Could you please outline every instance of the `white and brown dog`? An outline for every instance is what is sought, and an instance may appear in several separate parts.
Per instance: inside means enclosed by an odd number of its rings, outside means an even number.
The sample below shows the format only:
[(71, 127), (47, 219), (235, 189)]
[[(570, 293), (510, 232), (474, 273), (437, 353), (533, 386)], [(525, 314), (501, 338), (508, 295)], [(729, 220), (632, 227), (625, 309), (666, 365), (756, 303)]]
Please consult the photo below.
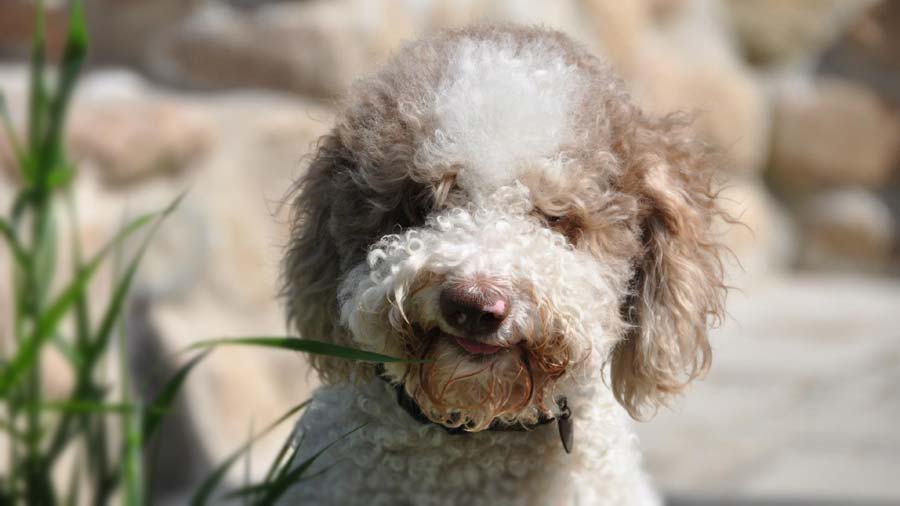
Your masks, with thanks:
[(316, 463), (324, 472), (291, 488), (287, 504), (370, 505), (636, 505), (659, 502), (642, 469), (628, 415), (639, 419), (708, 368), (711, 356), (706, 332), (722, 313), (724, 291), (719, 246), (710, 228), (719, 211), (713, 191), (710, 160), (681, 117), (650, 118), (635, 106), (608, 66), (560, 33), (544, 29), (488, 26), (444, 33), (412, 43), (398, 52), (379, 72), (354, 84), (330, 133), (322, 139), (307, 173), (297, 185), (291, 241), (284, 265), (285, 294), (291, 319), (301, 335), (411, 360), (379, 367), (314, 356), (312, 363), (324, 382), (296, 429), (302, 455), (309, 455), (339, 439)]

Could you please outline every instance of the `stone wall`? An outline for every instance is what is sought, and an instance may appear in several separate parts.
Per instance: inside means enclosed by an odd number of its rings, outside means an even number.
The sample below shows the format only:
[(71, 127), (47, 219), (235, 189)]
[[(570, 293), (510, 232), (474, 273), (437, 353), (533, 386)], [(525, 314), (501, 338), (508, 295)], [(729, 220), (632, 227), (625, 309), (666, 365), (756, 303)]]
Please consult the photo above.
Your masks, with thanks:
[[(158, 208), (187, 187), (189, 196), (152, 247), (136, 290), (148, 308), (137, 316), (169, 352), (203, 337), (283, 334), (283, 317), (275, 299), (278, 261), (286, 232), (280, 202), (315, 139), (327, 129), (333, 103), (354, 77), (369, 71), (405, 40), (440, 29), (482, 21), (542, 23), (565, 31), (613, 63), (646, 109), (661, 114), (679, 110), (693, 111), (700, 134), (721, 152), (727, 205), (746, 227), (722, 227), (740, 265), (732, 269), (736, 285), (789, 276), (795, 271), (893, 277), (900, 272), (900, 2), (860, 0), (568, 0), (316, 0), (294, 1), (234, 0), (86, 0), (92, 37), (91, 66), (75, 100), (68, 141), (79, 168), (74, 190), (82, 221), (80, 233), (88, 249), (97, 248), (122, 223), (124, 215)], [(259, 427), (308, 394), (313, 382), (299, 359), (281, 354), (221, 350), (198, 374), (187, 393), (195, 427), (188, 437), (217, 461), (240, 444), (252, 423)], [(27, 74), (23, 64), (34, 6), (27, 0), (0, 1), (0, 84), (21, 126)], [(7, 145), (0, 135), (0, 208), (7, 209), (17, 181)], [(49, 39), (56, 52), (65, 26), (64, 2), (50, 3)], [(255, 451), (255, 470), (263, 470), (278, 440)], [(8, 321), (9, 294), (0, 289), (0, 322)], [(64, 393), (67, 379), (61, 376), (48, 387)], [(98, 300), (108, 296), (101, 281), (95, 289)], [(8, 272), (7, 258), (0, 255), (0, 272)], [(0, 341), (9, 335), (0, 324)]]

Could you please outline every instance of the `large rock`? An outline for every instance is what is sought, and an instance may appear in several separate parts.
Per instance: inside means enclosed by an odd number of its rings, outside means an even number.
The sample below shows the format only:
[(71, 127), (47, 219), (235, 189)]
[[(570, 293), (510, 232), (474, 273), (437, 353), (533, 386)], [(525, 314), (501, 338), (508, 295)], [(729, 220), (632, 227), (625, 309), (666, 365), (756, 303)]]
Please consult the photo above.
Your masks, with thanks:
[(702, 138), (719, 148), (724, 156), (723, 168), (739, 174), (758, 173), (766, 159), (769, 121), (765, 96), (732, 47), (728, 32), (722, 29), (722, 14), (713, 3), (700, 0), (648, 0), (636, 2), (605, 0), (547, 2), (502, 0), (420, 1), (413, 10), (402, 0), (322, 0), (297, 3), (265, 3), (248, 11), (210, 2), (176, 25), (152, 46), (147, 64), (151, 73), (167, 81), (194, 87), (265, 87), (324, 97), (340, 96), (352, 79), (371, 70), (403, 41), (419, 34), (481, 22), (507, 22), (543, 25), (560, 29), (610, 61), (635, 90), (641, 101), (654, 113), (665, 114), (679, 110), (697, 112), (697, 126)]
[(299, 4), (272, 5), (249, 12), (236, 10), (223, 5), (208, 4), (186, 20), (173, 26), (164, 37), (160, 37), (149, 51), (146, 64), (151, 73), (167, 81), (192, 87), (261, 87), (329, 97), (339, 95), (354, 76), (369, 67), (372, 57), (357, 21), (360, 16), (342, 2), (311, 2)]
[[(221, 3), (208, 3), (184, 21), (176, 24), (152, 45), (146, 65), (151, 73), (168, 81), (194, 87), (265, 87), (323, 97), (339, 96), (352, 79), (372, 69), (403, 42), (420, 34), (487, 21), (545, 25), (561, 29), (595, 48), (599, 47), (593, 19), (582, 14), (578, 2), (571, 0), (558, 2), (465, 0), (460, 1), (426, 0), (411, 8), (405, 0), (315, 0), (305, 2), (273, 3), (264, 2), (252, 9), (237, 9)], [(629, 9), (617, 8), (612, 11), (626, 15)], [(609, 0), (599, 0), (592, 3), (616, 4)]]
[(855, 188), (828, 192), (811, 197), (800, 205), (798, 220), (802, 235), (801, 263), (806, 267), (834, 271), (861, 271), (877, 273), (884, 272), (889, 265), (896, 243), (896, 224), (888, 206), (875, 195), (865, 190)]
[(868, 12), (860, 27), (846, 34), (823, 55), (817, 70), (822, 73), (830, 75), (837, 75), (867, 84), (894, 103), (900, 104), (900, 1), (884, 1)]
[(745, 282), (763, 274), (782, 271), (788, 267), (795, 255), (797, 246), (790, 220), (786, 212), (770, 194), (768, 189), (760, 182), (755, 179), (737, 179), (726, 184), (719, 195), (719, 201), (727, 217), (717, 223), (719, 236), (732, 255), (726, 265), (729, 269), (731, 282), (738, 286), (744, 286)]
[(775, 101), (772, 164), (772, 179), (781, 189), (790, 192), (828, 186), (854, 184), (877, 187), (889, 180), (891, 171), (900, 158), (900, 117), (881, 101), (879, 97), (863, 85), (832, 79), (820, 79), (811, 87), (803, 85), (782, 88)]
[(712, 145), (721, 154), (721, 169), (728, 173), (741, 176), (758, 174), (766, 162), (769, 146), (770, 126), (769, 109), (763, 87), (740, 59), (731, 44), (727, 32), (722, 29), (722, 14), (712, 3), (695, 0), (659, 3), (656, 9), (667, 8), (657, 15), (655, 22), (640, 39), (640, 46), (626, 65), (626, 80), (642, 103), (655, 114), (665, 114), (675, 111), (686, 111), (695, 115), (695, 126), (701, 138)]
[(732, 23), (748, 60), (757, 64), (779, 66), (806, 63), (818, 57), (825, 48), (858, 20), (865, 11), (880, 0), (725, 0)]
[(73, 110), (69, 138), (74, 158), (88, 158), (98, 166), (108, 184), (132, 183), (148, 177), (174, 174), (183, 170), (206, 152), (212, 140), (210, 128), (199, 118), (174, 103), (119, 100), (100, 103), (81, 103)]
[(87, 0), (86, 5), (86, 12), (91, 41), (91, 55), (97, 61), (105, 63), (130, 64), (141, 63), (145, 58), (147, 49), (162, 33), (165, 29), (191, 13), (204, 0)]

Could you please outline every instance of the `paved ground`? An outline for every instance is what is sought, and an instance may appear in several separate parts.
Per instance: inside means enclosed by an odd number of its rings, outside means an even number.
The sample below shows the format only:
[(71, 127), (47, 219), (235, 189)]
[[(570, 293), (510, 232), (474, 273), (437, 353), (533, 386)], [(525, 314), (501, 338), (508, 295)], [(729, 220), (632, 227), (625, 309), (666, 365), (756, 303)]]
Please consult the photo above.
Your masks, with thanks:
[(766, 280), (730, 296), (730, 319), (714, 336), (714, 366), (708, 378), (695, 386), (669, 410), (661, 411), (654, 421), (639, 427), (648, 466), (662, 488), (677, 496), (874, 499), (900, 503), (900, 289), (900, 280), (826, 277), (819, 275)]

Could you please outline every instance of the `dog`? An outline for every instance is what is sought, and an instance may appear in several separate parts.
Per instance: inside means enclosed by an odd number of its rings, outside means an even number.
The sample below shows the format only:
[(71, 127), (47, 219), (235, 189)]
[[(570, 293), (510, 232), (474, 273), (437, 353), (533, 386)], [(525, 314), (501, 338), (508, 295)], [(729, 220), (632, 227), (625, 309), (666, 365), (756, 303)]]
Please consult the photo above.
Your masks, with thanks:
[(291, 237), (282, 267), (288, 317), (301, 336), (404, 359), (376, 365), (314, 355), (311, 364), (323, 382), (296, 427), (297, 463), (318, 454), (307, 476), (291, 488), (284, 504), (355, 505), (657, 505), (660, 500), (642, 468), (630, 418), (643, 419), (707, 370), (712, 356), (707, 334), (724, 312), (722, 248), (712, 227), (723, 214), (716, 198), (715, 157), (693, 134), (686, 116), (651, 117), (637, 107), (610, 66), (559, 32), (537, 27), (481, 26), (427, 36), (400, 49), (376, 74), (355, 82), (343, 102), (332, 131), (320, 139), (308, 169), (291, 193)]

